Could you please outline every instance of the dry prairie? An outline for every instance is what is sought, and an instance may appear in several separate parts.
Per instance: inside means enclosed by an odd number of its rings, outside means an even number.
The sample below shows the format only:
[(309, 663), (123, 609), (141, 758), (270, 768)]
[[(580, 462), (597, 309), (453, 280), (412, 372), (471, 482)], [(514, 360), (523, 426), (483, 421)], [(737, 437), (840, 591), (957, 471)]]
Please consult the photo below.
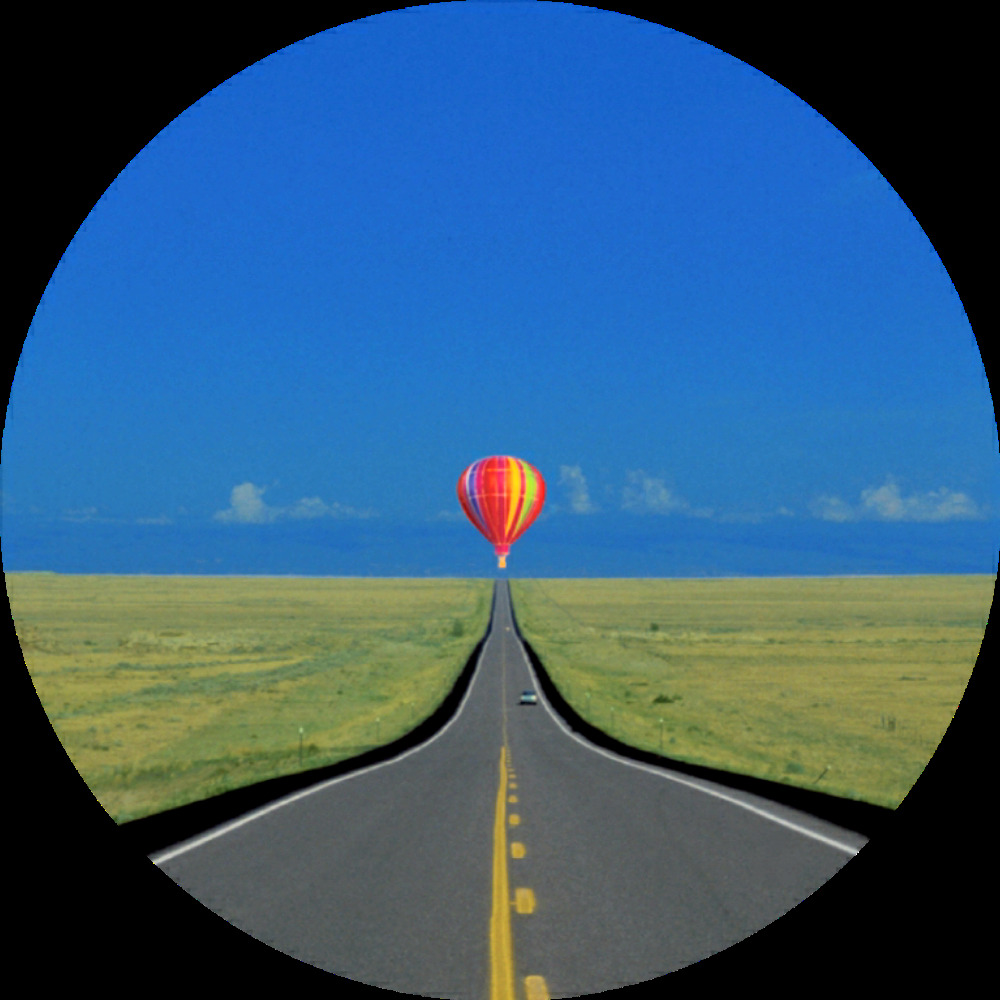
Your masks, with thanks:
[(118, 576), (72, 576), (43, 573), (12, 573), (5, 577), (15, 625), (31, 680), (65, 750), (104, 808), (120, 822), (277, 775), (335, 762), (402, 735), (434, 710), (450, 688), (488, 623), (490, 581)]
[(846, 578), (655, 580), (528, 580), (511, 582), (517, 621), (565, 697), (584, 718), (623, 741), (665, 755), (894, 807), (904, 798), (935, 751), (963, 695), (979, 653), (996, 583), (986, 575)]

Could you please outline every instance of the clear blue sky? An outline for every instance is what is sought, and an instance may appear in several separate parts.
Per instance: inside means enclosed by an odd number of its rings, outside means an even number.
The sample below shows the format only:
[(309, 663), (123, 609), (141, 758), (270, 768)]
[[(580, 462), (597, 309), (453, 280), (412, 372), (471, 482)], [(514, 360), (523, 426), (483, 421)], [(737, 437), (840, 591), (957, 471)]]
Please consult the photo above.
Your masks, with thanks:
[(916, 220), (874, 167), (839, 131), (786, 89), (740, 61), (680, 33), (618, 14), (563, 4), (437, 4), (376, 16), (308, 38), (257, 63), (204, 97), (159, 134), (112, 184), (66, 252), (39, 307), (15, 378), (2, 446), (5, 568), (156, 572), (493, 573), (492, 549), (460, 515), (454, 484), (466, 464), (489, 453), (511, 453), (534, 463), (549, 483), (547, 510), (511, 552), (511, 575), (996, 570), (1000, 475), (993, 407), (973, 333), (945, 269)]

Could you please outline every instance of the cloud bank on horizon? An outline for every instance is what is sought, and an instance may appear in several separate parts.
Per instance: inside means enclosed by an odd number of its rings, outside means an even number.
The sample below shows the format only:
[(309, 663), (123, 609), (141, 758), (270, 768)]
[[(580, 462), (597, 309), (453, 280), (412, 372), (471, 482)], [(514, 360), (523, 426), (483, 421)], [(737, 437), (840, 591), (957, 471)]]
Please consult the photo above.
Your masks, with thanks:
[(366, 518), (375, 516), (375, 512), (368, 509), (361, 510), (336, 502), (328, 503), (319, 497), (304, 497), (288, 505), (270, 505), (263, 498), (266, 488), (248, 481), (237, 485), (231, 491), (229, 507), (214, 513), (213, 521), (230, 524), (266, 524), (287, 520), (313, 520), (321, 518)]
[(964, 493), (943, 487), (921, 493), (902, 494), (899, 486), (890, 476), (882, 486), (863, 489), (856, 504), (847, 503), (838, 496), (824, 495), (816, 498), (811, 507), (812, 514), (822, 520), (840, 522), (871, 520), (906, 522), (941, 522), (985, 519), (988, 515), (987, 509)]
[[(904, 493), (895, 478), (888, 475), (882, 485), (864, 488), (855, 504), (833, 494), (821, 494), (812, 499), (801, 513), (786, 504), (769, 511), (737, 511), (695, 506), (668, 485), (664, 477), (655, 477), (641, 470), (629, 470), (626, 475), (627, 484), (618, 491), (618, 509), (629, 514), (686, 517), (726, 522), (758, 521), (774, 517), (802, 517), (831, 522), (883, 521), (888, 522), (938, 522), (983, 520), (989, 516), (989, 509), (964, 493), (944, 487), (920, 493)], [(247, 481), (232, 487), (229, 506), (212, 514), (215, 522), (226, 524), (264, 524), (325, 518), (350, 519), (378, 517), (378, 513), (370, 508), (360, 509), (315, 497), (305, 497), (286, 505), (272, 505), (263, 500), (267, 488)], [(545, 510), (546, 516), (606, 514), (591, 498), (589, 484), (580, 465), (561, 465), (557, 482), (562, 497), (551, 499)], [(83, 511), (66, 511), (66, 520), (88, 520), (99, 516), (96, 508)], [(460, 519), (457, 509), (440, 512), (434, 519)], [(142, 523), (163, 523), (163, 519), (149, 518)]]
[[(936, 522), (982, 520), (990, 516), (990, 509), (962, 492), (943, 487), (920, 493), (903, 493), (894, 476), (887, 476), (882, 484), (863, 489), (856, 503), (850, 503), (835, 495), (822, 493), (810, 501), (801, 516), (832, 522), (853, 522), (867, 520), (894, 522)], [(786, 504), (769, 511), (748, 512), (694, 506), (667, 484), (665, 478), (652, 476), (641, 470), (631, 470), (626, 473), (627, 483), (620, 491), (620, 510), (635, 514), (670, 515), (731, 521), (797, 516), (796, 510)], [(561, 466), (559, 483), (564, 487), (568, 503), (555, 511), (577, 514), (595, 513), (598, 509), (589, 499), (589, 487), (581, 466)]]

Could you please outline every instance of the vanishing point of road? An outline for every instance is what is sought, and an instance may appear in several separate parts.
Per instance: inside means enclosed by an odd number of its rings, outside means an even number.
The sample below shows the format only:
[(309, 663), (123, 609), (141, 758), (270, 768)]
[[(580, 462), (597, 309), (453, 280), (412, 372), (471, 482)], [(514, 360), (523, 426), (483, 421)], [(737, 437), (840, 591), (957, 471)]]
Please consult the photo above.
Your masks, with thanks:
[(491, 627), (470, 686), (457, 714), (431, 739), (391, 760), (327, 781), (154, 855), (153, 860), (181, 887), (235, 926), (280, 951), (334, 974), (402, 993), (474, 1000), (526, 1000), (585, 995), (657, 977), (695, 963), (745, 938), (782, 915), (836, 873), (865, 844), (865, 837), (757, 797), (616, 757), (571, 733), (546, 705), (519, 706), (520, 691), (538, 686), (513, 624), (508, 585), (497, 583)]

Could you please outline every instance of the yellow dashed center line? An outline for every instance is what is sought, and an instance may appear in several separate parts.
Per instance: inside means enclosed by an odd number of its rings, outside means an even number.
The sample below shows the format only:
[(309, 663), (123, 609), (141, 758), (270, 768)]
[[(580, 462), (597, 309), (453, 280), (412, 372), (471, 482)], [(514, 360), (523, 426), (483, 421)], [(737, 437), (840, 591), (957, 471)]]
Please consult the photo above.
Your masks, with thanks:
[(515, 897), (514, 904), (516, 911), (520, 914), (530, 914), (534, 912), (535, 906), (535, 897), (533, 891), (529, 888), (517, 888), (515, 892)]
[[(500, 785), (497, 796), (494, 827), (493, 871), (493, 894), (490, 927), (491, 982), (490, 989), (490, 1000), (516, 1000), (511, 914), (512, 907), (518, 914), (532, 914), (536, 905), (534, 892), (530, 888), (520, 887), (516, 889), (514, 899), (510, 898), (507, 865), (507, 826), (516, 827), (520, 825), (520, 814), (507, 814), (507, 803), (518, 803), (518, 796), (504, 792), (517, 790), (516, 775), (510, 765), (507, 743), (506, 670), (505, 645), (501, 644), (501, 653), (503, 708), (502, 716), (503, 742), (500, 759)], [(524, 1000), (551, 1000), (545, 979), (537, 974), (524, 977)], [(525, 858), (526, 849), (522, 842), (511, 842), (509, 855), (515, 859)]]
[(525, 985), (526, 1000), (550, 1000), (550, 996), (548, 990), (547, 985), (543, 977), (535, 975), (525, 977), (524, 981)]

